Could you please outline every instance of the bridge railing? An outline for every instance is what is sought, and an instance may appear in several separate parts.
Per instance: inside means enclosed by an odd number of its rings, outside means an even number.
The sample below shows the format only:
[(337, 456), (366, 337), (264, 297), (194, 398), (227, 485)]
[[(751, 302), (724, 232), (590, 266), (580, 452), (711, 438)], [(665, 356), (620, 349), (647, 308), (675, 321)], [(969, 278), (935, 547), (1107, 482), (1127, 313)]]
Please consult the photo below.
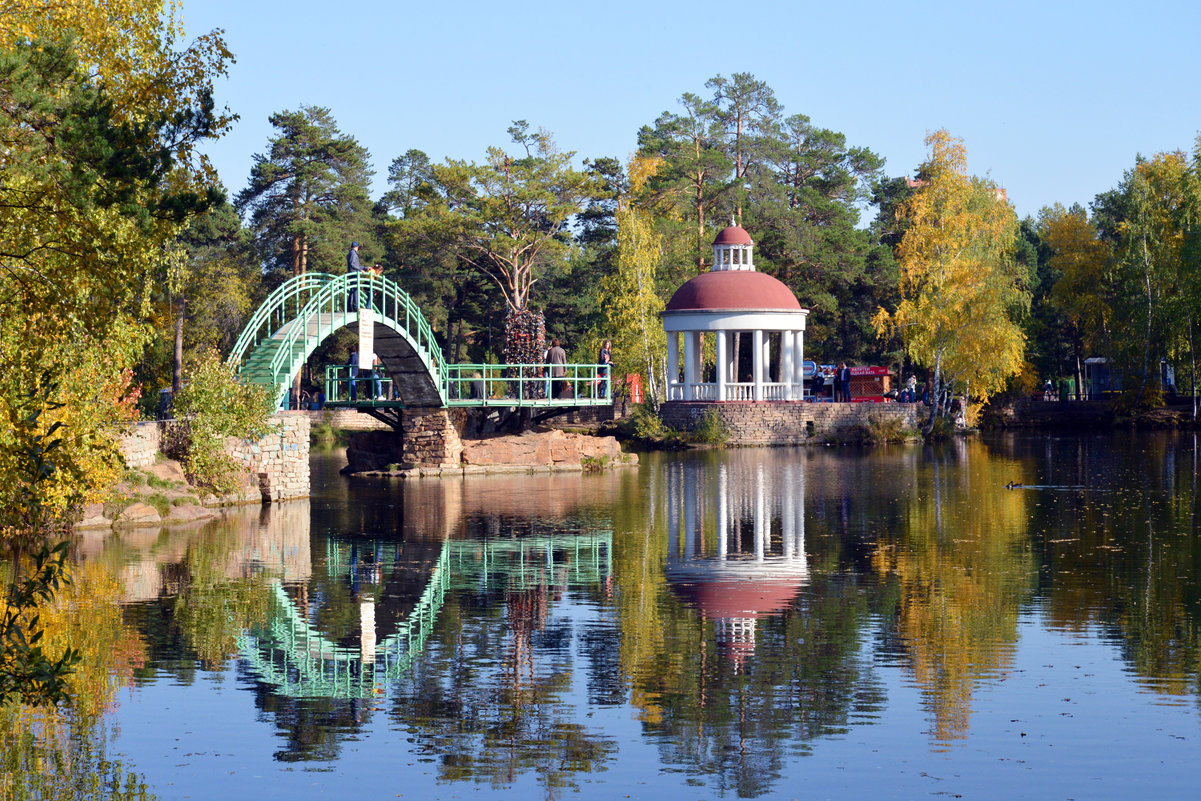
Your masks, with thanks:
[(360, 369), (352, 376), (352, 365), (327, 365), (324, 385), (327, 404), (351, 401), (378, 399), (391, 399), (395, 396), (394, 389), (394, 382), (385, 369), (381, 367), (373, 371)]
[(334, 277), (321, 286), (298, 315), (295, 324), (289, 328), (272, 360), (270, 368), (282, 399), (291, 376), (317, 344), (350, 321), (350, 314), (357, 318), (359, 308), (372, 308), (382, 322), (404, 332), (421, 360), (429, 370), (439, 393), (445, 395), (447, 383), (447, 368), (438, 342), (431, 327), (418, 306), (406, 292), (389, 279), (361, 272)]
[(290, 321), (296, 319), (321, 288), (336, 277), (330, 274), (315, 272), (295, 276), (277, 287), (256, 310), (242, 331), (231, 352), (230, 361), (236, 363), (243, 361), (259, 342), (271, 337)]
[[(558, 406), (607, 404), (612, 401), (611, 376), (607, 365), (596, 364), (452, 364), (447, 366), (447, 406)], [(552, 367), (563, 367), (563, 377), (551, 377)]]

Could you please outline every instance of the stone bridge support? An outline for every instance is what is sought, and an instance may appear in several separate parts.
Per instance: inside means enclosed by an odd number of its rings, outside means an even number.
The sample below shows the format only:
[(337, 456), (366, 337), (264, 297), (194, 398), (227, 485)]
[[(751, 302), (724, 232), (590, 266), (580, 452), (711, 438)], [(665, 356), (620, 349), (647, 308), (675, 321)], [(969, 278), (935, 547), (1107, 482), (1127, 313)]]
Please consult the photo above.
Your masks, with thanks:
[(400, 462), (421, 467), (429, 467), (459, 464), (463, 448), (460, 434), (466, 418), (465, 412), (438, 408), (404, 408), (402, 412), (402, 440), (400, 450)]
[(459, 466), (463, 449), (461, 434), (468, 415), (464, 410), (426, 407), (402, 408), (400, 430), (386, 429), (352, 432), (347, 452), (348, 472), (358, 472), (388, 469), (392, 466), (433, 468), (431, 467)]

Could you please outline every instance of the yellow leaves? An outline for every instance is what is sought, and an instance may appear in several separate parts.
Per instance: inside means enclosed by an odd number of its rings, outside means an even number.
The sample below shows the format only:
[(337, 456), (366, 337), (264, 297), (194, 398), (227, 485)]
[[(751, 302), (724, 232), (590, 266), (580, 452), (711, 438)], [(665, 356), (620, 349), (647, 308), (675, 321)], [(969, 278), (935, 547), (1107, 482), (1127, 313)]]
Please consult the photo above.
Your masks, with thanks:
[(1066, 210), (1058, 204), (1041, 212), (1039, 222), (1039, 234), (1043, 244), (1052, 251), (1047, 265), (1054, 271), (1060, 274), (1050, 292), (1050, 301), (1058, 309), (1085, 335), (1085, 341), (1091, 344), (1094, 335), (1107, 327), (1113, 312), (1104, 298), (1105, 273), (1112, 257), (1112, 247), (1099, 237), (1095, 228), (1089, 221), (1083, 209)]
[(646, 186), (647, 182), (657, 174), (664, 161), (662, 157), (651, 155), (644, 156), (635, 154), (630, 160), (627, 166), (630, 194), (640, 193)]
[(898, 215), (906, 224), (905, 233), (897, 250), (902, 300), (895, 312), (878, 311), (872, 322), (879, 333), (902, 332), (910, 356), (920, 364), (944, 366), (949, 374), (969, 383), (974, 395), (983, 398), (1003, 388), (1006, 378), (1020, 369), (1025, 338), (1013, 314), (1030, 302), (1011, 255), (1018, 231), (1016, 214), (1008, 203), (998, 198), (993, 184), (966, 174), (966, 151), (961, 140), (940, 129), (926, 138), (932, 154), (921, 170), (929, 182), (898, 210)]

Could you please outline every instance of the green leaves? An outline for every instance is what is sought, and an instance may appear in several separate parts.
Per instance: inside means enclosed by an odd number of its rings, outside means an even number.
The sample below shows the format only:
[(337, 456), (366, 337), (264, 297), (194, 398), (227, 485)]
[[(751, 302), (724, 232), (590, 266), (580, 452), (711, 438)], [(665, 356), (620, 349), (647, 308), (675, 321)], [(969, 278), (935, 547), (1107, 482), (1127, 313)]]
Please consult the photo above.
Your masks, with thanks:
[(239, 381), (232, 366), (221, 360), (215, 351), (209, 351), (201, 356), (191, 373), (188, 382), (174, 398), (173, 410), (177, 418), (187, 422), (187, 436), (182, 448), (182, 460), (191, 482), (202, 490), (216, 496), (228, 495), (236, 489), (239, 466), (224, 451), (225, 437), (258, 440), (270, 431), (269, 419), (274, 410), (274, 401), (269, 389)]
[[(0, 616), (0, 706), (11, 701), (31, 705), (53, 705), (68, 699), (68, 678), (81, 658), (77, 650), (68, 647), (57, 657), (46, 654), (40, 644), (44, 634), (37, 609), (52, 600), (56, 591), (70, 580), (65, 567), (69, 543), (64, 541), (52, 546), (44, 543), (33, 557), (33, 564), (27, 575), (15, 577), (8, 586), (3, 612)], [(22, 560), (18, 555), (14, 560), (14, 569), (19, 570)]]
[(312, 270), (335, 273), (342, 267), (344, 254), (351, 241), (364, 241), (363, 262), (371, 263), (369, 235), (373, 226), (368, 189), (371, 174), (368, 151), (352, 136), (341, 132), (328, 108), (302, 105), (295, 111), (280, 111), (269, 118), (278, 134), (269, 141), (267, 152), (256, 155), (248, 185), (239, 193), (236, 204), (240, 213), (248, 212), (260, 258), (268, 270), (283, 275), (296, 275)]
[(526, 154), (514, 156), (495, 146), (488, 149), (485, 164), (451, 160), (430, 168), (429, 191), (422, 212), (397, 224), (403, 235), (427, 242), (442, 242), (454, 250), (458, 257), (497, 286), (511, 311), (521, 312), (529, 305), (533, 286), (538, 282), (541, 265), (564, 256), (569, 242), (567, 226), (589, 201), (607, 195), (602, 181), (595, 173), (576, 170), (572, 165), (575, 153), (558, 151), (548, 131), (530, 132), (527, 122), (518, 121), (508, 131)]

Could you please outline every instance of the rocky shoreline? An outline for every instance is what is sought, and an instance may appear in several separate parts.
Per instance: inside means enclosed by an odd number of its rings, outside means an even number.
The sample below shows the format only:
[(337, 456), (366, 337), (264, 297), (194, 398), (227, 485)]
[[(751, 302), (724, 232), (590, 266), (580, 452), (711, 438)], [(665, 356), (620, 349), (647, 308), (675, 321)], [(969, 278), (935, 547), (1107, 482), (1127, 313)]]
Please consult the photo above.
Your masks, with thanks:
[(417, 464), (399, 461), (400, 447), (396, 435), (388, 431), (355, 432), (346, 451), (348, 463), (343, 472), (353, 475), (383, 475), (399, 477), (447, 477), (496, 473), (542, 473), (552, 471), (583, 471), (637, 465), (637, 455), (623, 452), (617, 439), (611, 436), (597, 436), (551, 429), (511, 435), (495, 435), (474, 439), (463, 439), (456, 457), (439, 463)]
[(89, 504), (83, 508), (81, 519), (74, 524), (74, 529), (93, 529), (195, 524), (214, 519), (223, 515), (223, 508), (231, 505), (261, 502), (261, 494), (257, 487), (246, 487), (246, 493), (227, 498), (203, 498), (200, 491), (188, 484), (182, 466), (176, 461), (163, 458), (143, 468), (130, 468), (122, 481), (114, 487), (112, 499), (104, 503)]

